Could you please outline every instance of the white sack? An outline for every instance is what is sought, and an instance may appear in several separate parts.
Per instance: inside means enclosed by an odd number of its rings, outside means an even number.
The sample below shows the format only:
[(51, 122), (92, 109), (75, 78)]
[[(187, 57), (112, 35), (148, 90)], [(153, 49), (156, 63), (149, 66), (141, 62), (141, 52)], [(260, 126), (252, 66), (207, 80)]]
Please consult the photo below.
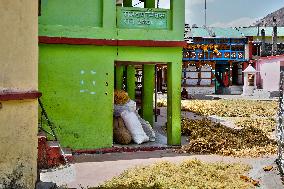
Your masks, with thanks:
[(149, 138), (150, 141), (153, 142), (154, 142), (156, 138), (155, 133), (149, 122), (145, 120), (136, 112), (136, 114), (141, 124), (144, 131)]
[(132, 136), (133, 141), (138, 144), (142, 144), (144, 142), (148, 142), (149, 140), (149, 138), (144, 131), (140, 122), (135, 112), (123, 111), (121, 114), (121, 116), (125, 124), (125, 125), (131, 134)]
[(115, 117), (119, 117), (123, 111), (135, 112), (136, 110), (136, 102), (132, 100), (129, 100), (126, 104), (120, 105), (114, 105), (114, 115)]

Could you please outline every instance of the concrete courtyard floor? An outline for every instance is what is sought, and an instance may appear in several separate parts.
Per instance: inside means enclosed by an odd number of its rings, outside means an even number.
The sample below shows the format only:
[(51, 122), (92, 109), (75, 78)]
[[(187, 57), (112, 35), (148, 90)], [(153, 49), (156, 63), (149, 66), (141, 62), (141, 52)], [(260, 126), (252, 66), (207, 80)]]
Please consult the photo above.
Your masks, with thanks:
[[(71, 165), (71, 168), (67, 168), (63, 170), (41, 174), (42, 181), (52, 181), (57, 183), (57, 185), (65, 185), (71, 188), (75, 188), (97, 186), (112, 178), (121, 174), (124, 170), (138, 166), (145, 165), (149, 165), (157, 162), (166, 161), (174, 163), (179, 163), (185, 160), (194, 159), (198, 159), (205, 162), (211, 162), (242, 163), (250, 165), (252, 168), (248, 175), (253, 178), (260, 181), (260, 188), (267, 189), (279, 189), (284, 188), (282, 184), (280, 175), (278, 174), (278, 170), (275, 161), (276, 157), (256, 158), (240, 158), (226, 157), (215, 155), (199, 155), (179, 154), (175, 153), (170, 150), (162, 150), (164, 151), (140, 152), (120, 153), (102, 154), (88, 155), (84, 154), (84, 155), (75, 156), (75, 163)], [(263, 171), (263, 168), (271, 164), (274, 168), (268, 172)]]

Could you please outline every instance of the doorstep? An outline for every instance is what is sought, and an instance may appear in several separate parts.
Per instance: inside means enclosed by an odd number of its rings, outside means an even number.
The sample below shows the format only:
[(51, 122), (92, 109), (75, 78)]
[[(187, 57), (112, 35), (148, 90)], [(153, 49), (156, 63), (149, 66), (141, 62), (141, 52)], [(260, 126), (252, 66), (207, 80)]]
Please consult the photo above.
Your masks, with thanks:
[(137, 146), (133, 145), (135, 146), (114, 146), (111, 148), (92, 149), (80, 150), (72, 150), (72, 154), (74, 155), (87, 154), (99, 154), (114, 153), (131, 152), (143, 152), (152, 151), (157, 151), (171, 149), (177, 149), (181, 147), (179, 146)]

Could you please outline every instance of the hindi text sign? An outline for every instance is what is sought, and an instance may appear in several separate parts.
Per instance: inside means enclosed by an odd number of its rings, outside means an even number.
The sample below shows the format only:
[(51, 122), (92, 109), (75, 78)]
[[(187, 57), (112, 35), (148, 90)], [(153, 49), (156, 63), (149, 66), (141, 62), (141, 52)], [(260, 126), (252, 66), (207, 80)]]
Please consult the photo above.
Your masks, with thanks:
[(145, 28), (154, 29), (168, 29), (168, 12), (166, 11), (156, 11), (141, 9), (143, 10), (133, 10), (121, 9), (120, 15), (119, 18), (121, 18), (119, 22), (119, 27), (122, 28), (130, 28), (137, 29), (141, 28), (141, 29)]

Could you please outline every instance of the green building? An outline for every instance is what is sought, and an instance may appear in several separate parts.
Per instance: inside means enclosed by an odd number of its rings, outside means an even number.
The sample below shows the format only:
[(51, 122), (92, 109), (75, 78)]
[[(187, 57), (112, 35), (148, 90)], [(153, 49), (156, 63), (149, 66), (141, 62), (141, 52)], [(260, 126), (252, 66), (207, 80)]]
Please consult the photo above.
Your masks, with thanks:
[(43, 95), (42, 100), (48, 114), (56, 127), (56, 131), (61, 140), (62, 146), (77, 149), (91, 149), (111, 147), (113, 143), (113, 93), (115, 88), (122, 89), (123, 69), (127, 69), (127, 91), (132, 98), (135, 93), (135, 70), (134, 65), (143, 65), (142, 117), (153, 124), (153, 103), (155, 64), (162, 64), (167, 65), (168, 84), (167, 137), (169, 145), (180, 145), (180, 97), (182, 62), (182, 51), (184, 32), (184, 0), (170, 0), (170, 9), (155, 8), (155, 0), (144, 0), (144, 8), (132, 7), (132, 0), (123, 0), (123, 6), (117, 6), (116, 0), (40, 0), (39, 15), (39, 88)]

